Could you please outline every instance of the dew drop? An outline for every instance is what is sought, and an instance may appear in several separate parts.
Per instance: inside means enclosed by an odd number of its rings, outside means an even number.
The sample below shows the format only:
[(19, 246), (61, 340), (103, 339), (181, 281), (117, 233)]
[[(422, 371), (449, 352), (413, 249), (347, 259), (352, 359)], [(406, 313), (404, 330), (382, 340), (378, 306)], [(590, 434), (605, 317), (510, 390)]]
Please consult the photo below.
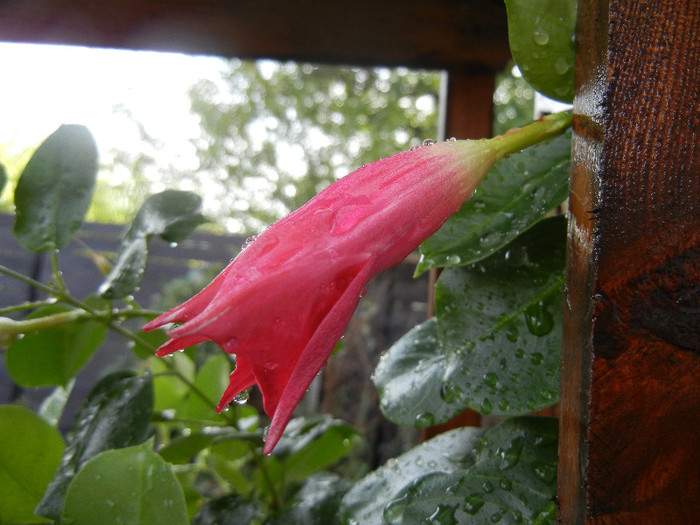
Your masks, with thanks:
[(541, 353), (537, 352), (534, 352), (530, 357), (530, 361), (531, 363), (536, 365), (541, 364), (544, 358), (544, 357)]
[(456, 265), (460, 263), (462, 258), (458, 255), (454, 254), (451, 255), (447, 256), (445, 260), (446, 264), (451, 265)]
[(560, 56), (556, 60), (554, 64), (554, 68), (556, 72), (560, 75), (565, 75), (570, 68), (568, 61), (564, 58)]
[(499, 453), (501, 461), (499, 466), (500, 470), (506, 470), (511, 468), (519, 462), (524, 443), (524, 439), (521, 437), (516, 437), (507, 448)]
[(494, 373), (490, 372), (486, 374), (485, 373), (483, 380), (485, 384), (492, 387), (496, 385), (498, 381), (498, 376)]
[(483, 489), (485, 493), (491, 493), (495, 490), (493, 485), (490, 481), (486, 481), (482, 486)]
[(511, 326), (511, 327), (507, 329), (505, 333), (506, 337), (509, 341), (514, 342), (518, 340), (519, 334), (518, 328), (515, 326)]
[(492, 411), (492, 405), (489, 399), (488, 398), (484, 398), (480, 405), (480, 409), (479, 411), (483, 414), (487, 415), (491, 413)]
[(432, 139), (428, 138), (424, 140), (423, 139), (422, 146), (430, 146), (436, 144), (436, 141)]
[(421, 428), (432, 426), (434, 423), (434, 417), (432, 413), (426, 412), (422, 412), (415, 417), (415, 426)]
[(544, 303), (541, 301), (536, 304), (530, 305), (524, 313), (526, 322), (528, 329), (533, 335), (542, 336), (549, 334), (552, 330), (554, 326), (554, 320), (552, 314), (547, 309)]
[(542, 463), (535, 463), (533, 466), (535, 476), (544, 482), (549, 484), (553, 482), (556, 477), (556, 468), (551, 465)]
[(467, 513), (471, 515), (475, 515), (483, 506), (485, 504), (485, 500), (481, 494), (475, 493), (465, 498), (463, 510)]
[(383, 517), (385, 521), (391, 524), (397, 524), (401, 523), (404, 511), (407, 507), (408, 495), (404, 495), (403, 497), (390, 501), (386, 506), (383, 513)]
[(248, 390), (244, 390), (235, 395), (233, 400), (236, 404), (241, 405), (242, 405), (246, 404), (249, 398), (249, 392)]
[(511, 491), (512, 489), (512, 481), (506, 478), (504, 478), (500, 480), (499, 484), (502, 489), (507, 491)]
[(542, 46), (548, 44), (550, 40), (550, 37), (548, 32), (541, 28), (537, 28), (533, 34), (533, 39), (535, 43)]
[(447, 403), (452, 403), (456, 402), (459, 398), (462, 392), (460, 388), (452, 381), (446, 381), (442, 386), (440, 391), (440, 395), (443, 400)]
[(492, 523), (496, 523), (500, 522), (502, 518), (502, 514), (498, 512), (490, 516), (490, 517), (489, 521)]

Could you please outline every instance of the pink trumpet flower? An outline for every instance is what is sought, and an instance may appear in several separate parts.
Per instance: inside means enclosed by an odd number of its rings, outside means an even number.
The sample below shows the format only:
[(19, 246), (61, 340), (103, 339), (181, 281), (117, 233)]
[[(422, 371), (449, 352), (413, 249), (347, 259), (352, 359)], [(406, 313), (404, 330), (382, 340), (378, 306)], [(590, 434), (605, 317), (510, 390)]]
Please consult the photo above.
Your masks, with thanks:
[(279, 440), (295, 408), (316, 375), (325, 364), (357, 306), (364, 287), (375, 274), (399, 263), (458, 210), (497, 160), (508, 154), (558, 134), (569, 125), (570, 117), (552, 116), (494, 139), (473, 141), (450, 141), (417, 148), (368, 164), (334, 183), (302, 207), (269, 227), (252, 242), (203, 290), (188, 301), (148, 323), (143, 330), (152, 330), (174, 322), (178, 324), (167, 333), (171, 339), (158, 349), (157, 356), (163, 356), (210, 339), (236, 357), (236, 366), (217, 409), (221, 411), (242, 391), (257, 383), (262, 393), (265, 411), (272, 419), (264, 447), (264, 454), (270, 453)]

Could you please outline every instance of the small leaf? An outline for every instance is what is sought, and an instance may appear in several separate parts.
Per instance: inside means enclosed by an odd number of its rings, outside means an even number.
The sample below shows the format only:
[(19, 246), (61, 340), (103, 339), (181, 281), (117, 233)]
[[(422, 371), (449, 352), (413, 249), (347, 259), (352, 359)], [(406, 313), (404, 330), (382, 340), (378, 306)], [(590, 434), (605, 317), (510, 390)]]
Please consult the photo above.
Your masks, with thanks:
[(471, 455), (475, 458), (473, 465), (463, 470), (450, 473), (436, 472), (415, 479), (386, 506), (383, 515), (385, 522), (391, 524), (439, 522), (464, 524), (479, 523), (555, 523), (554, 500), (556, 491), (557, 453), (557, 420), (553, 418), (521, 417), (508, 420), (485, 432)]
[(0, 484), (2, 496), (0, 498), (0, 523), (6, 524), (15, 523), (37, 523), (47, 521), (34, 514), (34, 510), (60, 462), (65, 445), (57, 430), (38, 416), (23, 407), (17, 406), (0, 406)]
[(62, 516), (62, 522), (78, 525), (91, 525), (97, 523), (108, 523), (138, 525), (186, 525), (188, 521), (187, 510), (182, 489), (170, 467), (153, 449), (153, 439), (140, 445), (116, 450), (107, 450), (88, 461), (76, 476), (68, 489)]
[(382, 518), (386, 506), (413, 480), (433, 472), (453, 473), (465, 470), (474, 463), (472, 452), (478, 444), (483, 430), (475, 428), (460, 428), (439, 435), (417, 446), (396, 458), (389, 459), (385, 464), (356, 483), (344, 497), (341, 506), (341, 516), (344, 523), (383, 523)]
[(306, 479), (302, 486), (275, 516), (266, 522), (266, 525), (331, 525), (340, 523), (338, 512), (342, 498), (349, 488), (351, 483), (336, 474), (326, 473), (320, 473)]
[[(84, 320), (54, 327), (37, 332), (26, 334), (23, 338), (15, 340), (7, 349), (6, 360), (8, 371), (15, 382), (22, 386), (33, 387), (52, 385), (66, 385), (87, 363), (105, 338), (107, 330), (105, 325), (96, 321)], [(69, 307), (58, 305), (51, 305), (35, 311), (28, 319), (34, 319), (73, 310)]]
[(75, 378), (73, 378), (67, 382), (66, 386), (59, 386), (54, 389), (49, 396), (45, 398), (40, 407), (38, 413), (43, 419), (53, 426), (56, 427), (62, 415), (67, 402), (75, 383)]
[(20, 243), (27, 249), (36, 252), (61, 248), (67, 244), (81, 226), (91, 201), (97, 173), (97, 148), (92, 136), (86, 127), (78, 125), (62, 125), (40, 145), (28, 162), (17, 184), (15, 195), (16, 218), (14, 232)]
[(274, 449), (273, 456), (280, 459), (284, 463), (285, 473), (285, 480), (290, 481), (299, 481), (333, 464), (348, 453), (351, 449), (357, 436), (357, 432), (349, 425), (341, 420), (335, 419), (328, 415), (320, 415), (312, 417), (295, 418), (290, 421), (285, 430), (283, 437)]
[(557, 402), (559, 392), (559, 368), (561, 348), (561, 307), (564, 271), (566, 224), (562, 216), (542, 222), (505, 248), (471, 267), (444, 270), (436, 285), (436, 319), (422, 324), (395, 343), (380, 361), (373, 378), (381, 396), (380, 408), (387, 417), (398, 424), (424, 426), (442, 423), (468, 407), (485, 414), (498, 415), (518, 415), (536, 411)]
[(200, 213), (202, 198), (190, 192), (171, 190), (166, 191), (150, 196), (142, 206), (124, 237), (118, 255), (111, 272), (100, 287), (100, 292), (103, 297), (110, 299), (125, 297), (133, 293), (137, 290), (146, 267), (148, 239), (153, 235), (157, 235), (166, 241), (174, 243), (181, 242), (199, 225), (207, 221)]
[(77, 472), (92, 458), (101, 452), (113, 448), (125, 447), (140, 443), (145, 439), (149, 427), (153, 404), (152, 382), (149, 373), (137, 376), (129, 372), (118, 372), (109, 375), (100, 380), (90, 393), (76, 416), (67, 448), (60, 465), (36, 510), (37, 514), (55, 519), (59, 519), (67, 489)]
[(567, 198), (570, 166), (571, 132), (546, 143), (526, 149), (498, 162), (480, 185), (475, 195), (432, 236), (420, 245), (421, 259), (416, 269), (416, 275), (435, 267), (447, 267), (466, 266), (485, 258), (503, 247), (538, 222), (549, 212)]
[(509, 42), (512, 55), (524, 77), (536, 90), (548, 97), (564, 102), (572, 102), (574, 93), (574, 80), (575, 50), (574, 35), (576, 20), (576, 0), (506, 0)]

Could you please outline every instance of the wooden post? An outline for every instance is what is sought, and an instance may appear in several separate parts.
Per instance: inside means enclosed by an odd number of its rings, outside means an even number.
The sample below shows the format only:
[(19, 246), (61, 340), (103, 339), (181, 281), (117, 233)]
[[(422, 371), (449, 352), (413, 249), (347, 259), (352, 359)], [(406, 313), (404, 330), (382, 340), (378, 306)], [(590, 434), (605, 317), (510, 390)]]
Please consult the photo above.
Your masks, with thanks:
[(700, 514), (700, 143), (699, 138), (700, 4), (698, 0), (583, 0), (579, 1), (577, 79), (572, 167), (568, 273), (564, 329), (559, 487), (560, 522), (566, 524), (697, 524)]

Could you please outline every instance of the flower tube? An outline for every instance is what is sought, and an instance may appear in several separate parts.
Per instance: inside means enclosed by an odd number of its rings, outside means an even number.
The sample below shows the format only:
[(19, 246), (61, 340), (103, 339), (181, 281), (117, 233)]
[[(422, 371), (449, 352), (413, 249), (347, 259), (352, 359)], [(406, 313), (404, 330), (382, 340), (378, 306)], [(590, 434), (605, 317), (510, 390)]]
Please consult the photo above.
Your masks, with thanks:
[(151, 330), (173, 323), (177, 325), (168, 331), (170, 340), (158, 349), (157, 356), (163, 356), (210, 339), (236, 357), (236, 368), (216, 410), (221, 411), (242, 391), (257, 383), (262, 393), (264, 408), (272, 421), (264, 446), (264, 453), (270, 453), (278, 441), (294, 410), (313, 379), (325, 364), (356, 308), (364, 287), (375, 274), (399, 263), (461, 207), (496, 161), (508, 154), (559, 134), (570, 124), (570, 116), (555, 115), (493, 139), (472, 141), (449, 141), (416, 148), (366, 165), (334, 183), (296, 211), (272, 225), (256, 238), (204, 289), (188, 301), (148, 323), (143, 329)]

